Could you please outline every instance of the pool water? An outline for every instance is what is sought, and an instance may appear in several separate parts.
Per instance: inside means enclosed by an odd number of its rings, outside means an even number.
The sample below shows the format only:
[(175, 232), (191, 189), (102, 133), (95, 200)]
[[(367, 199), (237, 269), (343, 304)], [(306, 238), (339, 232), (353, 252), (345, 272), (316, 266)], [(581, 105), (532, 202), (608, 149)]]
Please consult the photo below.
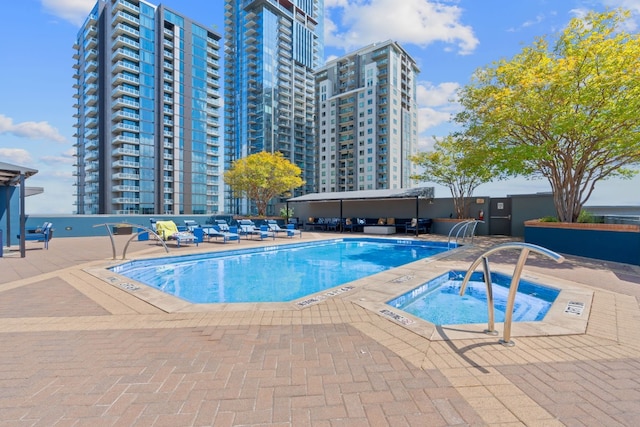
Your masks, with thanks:
[[(484, 282), (484, 272), (474, 272), (467, 286), (464, 296), (459, 295), (461, 285), (466, 271), (450, 271), (386, 303), (436, 325), (444, 325), (482, 323), (488, 322), (486, 286)], [(542, 320), (555, 300), (560, 290), (527, 281), (521, 279), (519, 284), (514, 306), (513, 321), (520, 322)], [(491, 274), (493, 286), (494, 308), (494, 322), (504, 322), (507, 299), (511, 277), (495, 272)]]
[(447, 251), (446, 243), (393, 239), (338, 239), (315, 242), (220, 252), (179, 257), (169, 257), (151, 260), (133, 261), (111, 268), (115, 272), (170, 294), (194, 303), (276, 302), (290, 301), (353, 281), (376, 273)]

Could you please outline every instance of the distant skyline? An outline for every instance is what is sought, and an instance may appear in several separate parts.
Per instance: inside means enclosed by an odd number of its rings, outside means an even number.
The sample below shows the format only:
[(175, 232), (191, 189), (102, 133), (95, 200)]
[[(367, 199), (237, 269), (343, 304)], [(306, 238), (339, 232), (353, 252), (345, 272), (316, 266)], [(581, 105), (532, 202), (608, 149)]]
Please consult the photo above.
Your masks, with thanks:
[[(420, 69), (418, 95), (420, 122), (420, 150), (430, 149), (433, 136), (443, 136), (451, 130), (448, 120), (458, 107), (451, 100), (459, 87), (466, 84), (474, 70), (499, 59), (512, 57), (537, 37), (556, 34), (573, 18), (592, 10), (623, 7), (632, 11), (633, 18), (626, 29), (636, 33), (640, 19), (640, 0), (566, 0), (553, 2), (546, 0), (495, 0), (491, 1), (455, 0), (436, 2), (427, 0), (325, 0), (325, 52), (327, 61), (371, 43), (389, 40), (397, 41), (417, 62)], [(78, 30), (95, 2), (90, 0), (23, 0), (5, 4), (3, 9), (7, 18), (0, 29), (0, 46), (5, 58), (0, 74), (0, 161), (38, 169), (39, 173), (27, 180), (27, 186), (44, 188), (44, 194), (26, 198), (26, 213), (69, 213), (73, 212), (74, 130), (72, 48)], [(224, 36), (224, 0), (167, 0), (159, 3), (193, 18)], [(630, 180), (611, 180), (599, 182), (587, 205), (640, 205), (640, 176)], [(519, 178), (486, 184), (476, 188), (475, 195), (500, 197), (512, 194), (526, 194), (551, 191), (546, 180), (529, 181)], [(436, 197), (450, 197), (448, 189), (436, 185)]]

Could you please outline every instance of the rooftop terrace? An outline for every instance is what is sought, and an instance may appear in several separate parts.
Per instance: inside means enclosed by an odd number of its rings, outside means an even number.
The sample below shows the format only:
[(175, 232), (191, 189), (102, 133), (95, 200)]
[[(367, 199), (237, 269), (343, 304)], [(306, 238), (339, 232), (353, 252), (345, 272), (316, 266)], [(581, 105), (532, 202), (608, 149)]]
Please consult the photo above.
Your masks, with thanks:
[[(467, 267), (480, 253), (506, 239), (481, 237), (451, 256), (378, 274), (356, 289), (302, 308), (285, 305), (170, 306), (164, 301), (153, 301), (98, 277), (95, 272), (113, 264), (110, 240), (106, 237), (52, 239), (49, 250), (29, 241), (26, 259), (11, 251), (0, 259), (0, 416), (0, 425), (276, 425), (280, 426), (457, 425), (588, 425), (637, 425), (640, 421), (640, 267), (571, 257), (561, 264), (532, 255), (524, 272), (533, 277), (554, 278), (593, 294), (586, 332), (561, 336), (527, 336), (514, 333), (515, 347), (503, 347), (495, 337), (475, 333), (456, 339), (455, 331), (437, 330), (442, 339), (430, 339), (362, 306), (376, 286), (413, 275), (423, 269)], [(164, 255), (164, 249), (151, 241), (133, 242), (127, 252), (129, 259)], [(234, 248), (237, 244), (204, 243), (197, 246), (170, 247), (171, 255)], [(514, 252), (491, 257), (492, 269), (510, 271), (518, 254)], [(302, 240), (327, 238), (331, 234), (306, 232)], [(114, 236), (120, 251), (130, 236)], [(242, 240), (243, 247), (275, 243)]]

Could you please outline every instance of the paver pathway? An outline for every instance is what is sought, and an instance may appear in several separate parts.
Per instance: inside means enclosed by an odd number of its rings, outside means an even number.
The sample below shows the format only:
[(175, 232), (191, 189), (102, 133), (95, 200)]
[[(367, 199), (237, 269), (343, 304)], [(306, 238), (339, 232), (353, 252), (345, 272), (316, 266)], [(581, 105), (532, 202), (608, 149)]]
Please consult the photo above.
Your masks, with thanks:
[[(515, 347), (503, 347), (492, 338), (432, 342), (341, 297), (331, 298), (301, 310), (262, 310), (165, 312), (84, 272), (85, 268), (110, 262), (111, 248), (95, 239), (56, 239), (47, 251), (30, 248), (26, 258), (0, 258), (0, 426), (239, 426), (243, 425), (308, 426), (448, 426), (452, 425), (551, 426), (640, 426), (640, 344), (639, 271), (635, 267), (576, 258), (558, 267), (534, 258), (526, 269), (571, 280), (595, 291), (587, 334), (549, 337), (519, 337)], [(135, 256), (162, 255), (160, 248), (140, 243), (129, 249)], [(182, 249), (189, 251), (229, 248), (213, 244)], [(459, 260), (472, 261), (478, 251), (457, 254)], [(478, 250), (496, 243), (490, 239), (479, 239)], [(308, 239), (325, 237), (322, 233), (305, 233)], [(510, 263), (510, 254), (496, 261)]]

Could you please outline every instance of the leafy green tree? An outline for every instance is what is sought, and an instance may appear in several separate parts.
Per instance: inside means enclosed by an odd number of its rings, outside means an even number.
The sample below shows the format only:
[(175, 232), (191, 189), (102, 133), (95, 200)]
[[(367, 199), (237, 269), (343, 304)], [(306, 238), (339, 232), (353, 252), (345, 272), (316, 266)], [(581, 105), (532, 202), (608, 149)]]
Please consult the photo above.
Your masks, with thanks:
[(471, 139), (462, 137), (458, 135), (450, 135), (440, 139), (436, 138), (436, 142), (432, 151), (419, 153), (411, 158), (412, 162), (424, 168), (423, 173), (410, 177), (414, 180), (432, 182), (448, 187), (453, 198), (455, 214), (457, 218), (464, 218), (468, 216), (465, 200), (472, 195), (476, 187), (499, 177), (495, 172), (493, 163), (487, 162), (480, 151), (476, 151), (477, 145)]
[(463, 109), (454, 119), (469, 132), (480, 135), (490, 159), (508, 174), (546, 178), (551, 186), (558, 217), (562, 222), (575, 222), (598, 181), (614, 177), (629, 178), (638, 172), (632, 167), (640, 162), (640, 36), (623, 31), (622, 25), (630, 14), (624, 11), (609, 11), (602, 13), (590, 13), (581, 19), (573, 19), (552, 44), (544, 36), (509, 60), (502, 60), (476, 71), (471, 82), (460, 90), (459, 97)]
[(224, 177), (225, 183), (231, 187), (234, 192), (255, 202), (259, 216), (264, 216), (270, 200), (278, 196), (285, 195), (292, 189), (302, 186), (304, 182), (301, 178), (301, 169), (296, 165), (285, 159), (280, 152), (272, 153), (263, 152), (256, 153), (235, 161), (230, 169), (225, 172)]

